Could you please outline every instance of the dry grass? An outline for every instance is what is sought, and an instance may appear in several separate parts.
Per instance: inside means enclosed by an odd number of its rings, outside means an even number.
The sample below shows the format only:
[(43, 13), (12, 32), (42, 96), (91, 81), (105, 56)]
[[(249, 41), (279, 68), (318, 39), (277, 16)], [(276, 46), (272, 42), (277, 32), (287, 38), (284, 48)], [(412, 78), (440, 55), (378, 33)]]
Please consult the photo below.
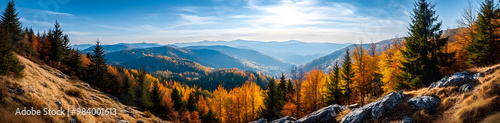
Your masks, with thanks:
[(495, 114), (494, 114), (487, 117), (483, 120), (482, 119), (481, 123), (500, 123), (500, 112)]
[(144, 111), (144, 116), (149, 118), (153, 116), (153, 114), (152, 113), (148, 111)]
[(413, 122), (418, 123), (429, 123), (433, 122), (432, 119), (434, 119), (433, 116), (430, 115), (424, 112), (426, 111), (422, 110), (419, 110), (421, 111), (418, 111), (412, 115), (413, 119)]
[(41, 119), (40, 116), (25, 116), (15, 115), (15, 112), (7, 111), (4, 107), (0, 107), (0, 122), (5, 123), (41, 123), (45, 121)]
[[(23, 71), (25, 77), (21, 78), (15, 78), (4, 76), (0, 76), (0, 87), (7, 87), (16, 89), (21, 86), (26, 92), (22, 95), (18, 95), (14, 93), (7, 93), (0, 102), (0, 123), (21, 122), (68, 122), (70, 118), (61, 116), (33, 116), (19, 117), (10, 115), (18, 108), (29, 107), (36, 107), (53, 109), (57, 109), (60, 107), (55, 102), (60, 100), (62, 107), (71, 109), (82, 108), (116, 108), (118, 115), (103, 115), (99, 116), (85, 115), (70, 115), (80, 122), (117, 122), (118, 119), (123, 119), (132, 122), (136, 122), (139, 120), (146, 122), (158, 122), (159, 118), (152, 116), (150, 118), (144, 117), (144, 113), (133, 109), (128, 109), (137, 116), (134, 118), (122, 113), (122, 112), (126, 106), (109, 98), (103, 93), (94, 89), (83, 88), (77, 87), (86, 84), (78, 81), (71, 81), (68, 79), (63, 79), (58, 77), (53, 73), (61, 73), (57, 70), (45, 65), (39, 65), (21, 56), (17, 56), (21, 62), (26, 67)], [(93, 100), (92, 96), (97, 98), (97, 100)], [(34, 118), (42, 119), (41, 121)]]
[(336, 120), (340, 122), (342, 119), (344, 117), (352, 111), (349, 109), (345, 109), (347, 110), (344, 110), (338, 113), (340, 114), (337, 114), (336, 119)]

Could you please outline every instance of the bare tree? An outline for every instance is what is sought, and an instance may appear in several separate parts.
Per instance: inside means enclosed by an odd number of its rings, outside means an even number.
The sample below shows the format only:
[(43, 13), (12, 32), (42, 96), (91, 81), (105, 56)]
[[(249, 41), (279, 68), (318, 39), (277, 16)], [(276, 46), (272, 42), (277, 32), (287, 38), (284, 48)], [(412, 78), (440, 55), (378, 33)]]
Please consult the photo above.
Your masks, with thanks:
[(477, 19), (477, 11), (475, 10), (471, 0), (468, 0), (468, 4), (466, 8), (464, 8), (461, 14), (462, 17), (456, 22), (462, 27), (468, 28), (468, 31), (472, 32), (472, 30), (471, 28)]

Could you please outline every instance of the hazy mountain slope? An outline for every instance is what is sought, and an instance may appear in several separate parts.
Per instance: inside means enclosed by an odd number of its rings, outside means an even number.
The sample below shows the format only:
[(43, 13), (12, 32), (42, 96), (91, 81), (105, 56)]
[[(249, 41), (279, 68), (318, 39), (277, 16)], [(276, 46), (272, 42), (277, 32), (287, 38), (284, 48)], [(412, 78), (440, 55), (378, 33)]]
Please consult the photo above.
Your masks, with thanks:
[[(160, 72), (164, 74), (168, 74), (164, 76), (168, 76), (171, 74), (181, 74), (187, 72), (193, 72), (199, 75), (203, 75), (207, 74), (210, 70), (210, 69), (195, 62), (188, 60), (180, 58), (171, 57), (165, 56), (143, 56), (145, 57), (141, 57), (134, 59), (129, 60), (122, 63), (119, 65), (122, 67), (133, 69), (137, 69), (142, 68), (148, 72), (154, 73), (156, 72)], [(146, 64), (139, 64), (141, 63), (148, 63)]]
[(241, 60), (248, 61), (252, 62), (253, 64), (258, 66), (267, 67), (267, 69), (272, 69), (276, 67), (280, 67), (275, 71), (279, 70), (284, 71), (290, 68), (294, 64), (287, 63), (283, 61), (270, 56), (261, 52), (253, 50), (236, 48), (227, 46), (219, 45), (215, 46), (190, 46), (185, 48), (192, 49), (209, 49), (219, 51), (228, 54), (237, 58)]
[[(102, 45), (102, 46), (106, 52), (107, 53), (119, 51), (130, 49), (138, 49), (145, 48), (156, 47), (163, 46), (157, 43), (148, 43), (144, 42), (142, 43), (123, 43), (108, 45)], [(91, 52), (96, 47), (93, 45), (85, 49), (78, 49), (80, 50), (84, 53)], [(86, 45), (82, 45), (82, 47), (84, 46)]]
[[(39, 65), (23, 57), (17, 55), (17, 57), (25, 67), (22, 73), (25, 76), (21, 78), (13, 78), (4, 76), (0, 76), (0, 89), (2, 95), (0, 100), (0, 111), (1, 115), (0, 122), (13, 122), (17, 121), (28, 122), (35, 122), (39, 121), (50, 122), (68, 122), (72, 119), (74, 119), (78, 122), (117, 122), (121, 119), (131, 122), (136, 122), (139, 120), (146, 122), (156, 122), (162, 120), (153, 116), (152, 118), (146, 118), (143, 113), (131, 108), (126, 108), (127, 106), (110, 98), (105, 94), (97, 90), (85, 86), (85, 82), (71, 80), (59, 77), (54, 74), (63, 74), (58, 70), (45, 65)], [(86, 115), (70, 115), (70, 117), (54, 115), (50, 116), (14, 116), (16, 108), (23, 108), (26, 107), (33, 107), (46, 108), (54, 110), (60, 107), (73, 109), (78, 108), (117, 108), (117, 115), (102, 115), (98, 116)], [(81, 96), (68, 95), (68, 91), (73, 91), (80, 92)], [(122, 113), (126, 110), (130, 111), (135, 115), (135, 119), (128, 114)]]
[(273, 57), (278, 58), (287, 62), (295, 64), (303, 64), (307, 61), (309, 61), (313, 58), (319, 57), (327, 54), (342, 48), (349, 45), (349, 44), (322, 43), (314, 43), (297, 41), (293, 40), (282, 42), (278, 42), (274, 41), (270, 42), (255, 41), (239, 40), (235, 40), (233, 41), (206, 41), (186, 43), (179, 43), (173, 44), (180, 47), (195, 46), (209, 46), (222, 45), (239, 48), (255, 50), (264, 53)]
[[(353, 50), (355, 48), (355, 44), (353, 44), (346, 47), (329, 54), (322, 57), (317, 58), (305, 64), (300, 66), (301, 67), (306, 71), (309, 71), (315, 67), (321, 68), (321, 69), (325, 71), (329, 71), (333, 66), (335, 63), (335, 61), (338, 61), (340, 65), (341, 63), (341, 59), (344, 57), (346, 49), (349, 48), (349, 50)], [(389, 45), (389, 43), (394, 39), (386, 39), (388, 40), (384, 40), (377, 42), (376, 43), (376, 49), (377, 51), (381, 51)], [(362, 45), (364, 49), (368, 49), (372, 46), (371, 45), (370, 43), (366, 43)]]

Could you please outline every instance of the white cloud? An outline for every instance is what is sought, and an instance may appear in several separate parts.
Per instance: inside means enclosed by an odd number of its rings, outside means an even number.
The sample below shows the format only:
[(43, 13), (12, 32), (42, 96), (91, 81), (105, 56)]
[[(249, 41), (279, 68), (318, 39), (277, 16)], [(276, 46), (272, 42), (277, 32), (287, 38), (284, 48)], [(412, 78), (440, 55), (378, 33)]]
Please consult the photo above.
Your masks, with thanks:
[(72, 31), (68, 31), (70, 32), (65, 32), (65, 33), (76, 36), (86, 36), (91, 34), (93, 33), (86, 32), (82, 32)]
[(55, 15), (71, 16), (75, 16), (73, 14), (60, 12), (51, 11), (39, 10), (38, 11), (48, 14)]
[(204, 17), (196, 15), (179, 14), (180, 19), (179, 23), (168, 28), (173, 28), (182, 26), (191, 25), (197, 25), (212, 24), (217, 22), (218, 21), (223, 20), (220, 18), (208, 16)]

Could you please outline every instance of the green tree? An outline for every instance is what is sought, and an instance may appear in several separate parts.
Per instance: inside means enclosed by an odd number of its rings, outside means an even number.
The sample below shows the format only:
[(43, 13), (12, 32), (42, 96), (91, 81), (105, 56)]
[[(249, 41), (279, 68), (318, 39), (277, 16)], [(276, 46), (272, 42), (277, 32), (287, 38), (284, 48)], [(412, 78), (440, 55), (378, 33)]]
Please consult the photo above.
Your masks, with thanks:
[(105, 92), (110, 92), (109, 87), (109, 85), (111, 81), (110, 75), (108, 69), (108, 67), (106, 63), (107, 59), (104, 58), (104, 52), (105, 52), (99, 41), (96, 41), (96, 45), (91, 56), (91, 62), (89, 66), (89, 69), (87, 73), (89, 73), (88, 80), (91, 84), (96, 85), (100, 89)]
[(78, 77), (81, 78), (83, 77), (82, 69), (82, 65), (81, 54), (79, 51), (72, 49), (71, 51), (70, 49), (70, 54), (69, 56), (67, 65), (72, 69), (74, 73), (73, 74)]
[(1, 19), (2, 19), (2, 25), (5, 31), (5, 35), (7, 35), (7, 39), (14, 48), (18, 48), (17, 47), (19, 43), (18, 42), (23, 39), (22, 28), (22, 24), (19, 20), (20, 18), (18, 15), (18, 13), (15, 7), (16, 3), (14, 0), (10, 0), (7, 4), (7, 5), (4, 11), (3, 11)]
[(285, 102), (286, 98), (287, 87), (286, 86), (287, 84), (284, 73), (283, 72), (280, 78), (280, 83), (278, 84), (278, 88), (280, 100), (280, 102)]
[(331, 71), (329, 76), (330, 80), (327, 86), (326, 100), (326, 104), (329, 105), (336, 104), (340, 104), (341, 91), (339, 87), (340, 87), (340, 69), (338, 63), (336, 62), (333, 69)]
[(447, 43), (448, 38), (441, 38), (442, 34), (441, 27), (441, 22), (436, 22), (438, 18), (434, 11), (435, 3), (434, 5), (429, 2), (425, 0), (420, 0), (417, 2), (415, 2), (415, 7), (411, 18), (412, 22), (409, 28), (409, 32), (408, 32), (410, 36), (406, 38), (405, 50), (401, 50), (404, 58), (401, 68), (403, 72), (399, 78), (406, 83), (411, 87), (421, 86), (424, 85), (428, 85), (433, 82), (439, 80), (442, 76), (439, 71), (440, 67), (440, 64), (444, 64), (445, 59), (439, 56), (450, 56), (448, 55), (444, 55), (442, 48)]
[(276, 83), (273, 77), (269, 82), (267, 89), (265, 93), (264, 103), (264, 107), (261, 107), (261, 109), (259, 115), (259, 116), (264, 118), (268, 120), (268, 121), (272, 121), (273, 120), (281, 117), (280, 97), (279, 96), (280, 94), (278, 90), (278, 87), (276, 87)]
[(348, 47), (346, 50), (346, 53), (343, 59), (342, 68), (342, 76), (341, 76), (345, 83), (344, 86), (344, 95), (346, 98), (346, 104), (350, 104), (350, 99), (352, 91), (350, 86), (352, 86), (349, 84), (352, 84), (354, 75), (354, 72), (352, 68), (352, 63), (350, 54), (349, 49)]
[(176, 88), (174, 87), (171, 93), (171, 97), (172, 101), (174, 104), (175, 110), (180, 111), (178, 112), (182, 112), (187, 111), (186, 104), (182, 99), (182, 97), (180, 91)]
[(195, 111), (199, 110), (198, 109), (197, 105), (198, 101), (198, 96), (199, 96), (195, 90), (194, 92), (190, 93), (187, 101), (187, 107), (190, 112)]
[(294, 89), (293, 84), (291, 80), (292, 79), (289, 79), (287, 85), (287, 94), (293, 94), (295, 90)]
[(153, 106), (152, 105), (153, 109), (152, 110), (158, 113), (158, 112), (162, 112), (161, 111), (159, 111), (164, 109), (161, 104), (160, 102), (162, 101), (161, 93), (160, 88), (158, 82), (154, 82), (153, 87), (151, 94), (151, 98)]
[(493, 0), (486, 0), (481, 3), (481, 7), (478, 15), (476, 23), (474, 25), (474, 33), (472, 33), (472, 40), (466, 48), (468, 53), (468, 57), (467, 64), (472, 65), (487, 65), (497, 63), (499, 59), (497, 55), (499, 54), (499, 50), (498, 35), (495, 29), (499, 26), (497, 20), (499, 15), (498, 11), (498, 7)]
[(55, 29), (51, 31), (49, 31), (49, 41), (51, 42), (50, 57), (49, 55), (50, 60), (57, 62), (61, 61), (67, 54), (69, 46), (69, 40), (68, 36), (63, 34), (63, 30), (60, 27), (59, 23), (56, 20), (56, 24), (54, 25)]
[(12, 46), (10, 45), (10, 41), (9, 41), (3, 28), (0, 25), (0, 75), (6, 75), (12, 73), (10, 72), (20, 75), (20, 72), (24, 69), (24, 65), (23, 67), (15, 56), (14, 57)]

